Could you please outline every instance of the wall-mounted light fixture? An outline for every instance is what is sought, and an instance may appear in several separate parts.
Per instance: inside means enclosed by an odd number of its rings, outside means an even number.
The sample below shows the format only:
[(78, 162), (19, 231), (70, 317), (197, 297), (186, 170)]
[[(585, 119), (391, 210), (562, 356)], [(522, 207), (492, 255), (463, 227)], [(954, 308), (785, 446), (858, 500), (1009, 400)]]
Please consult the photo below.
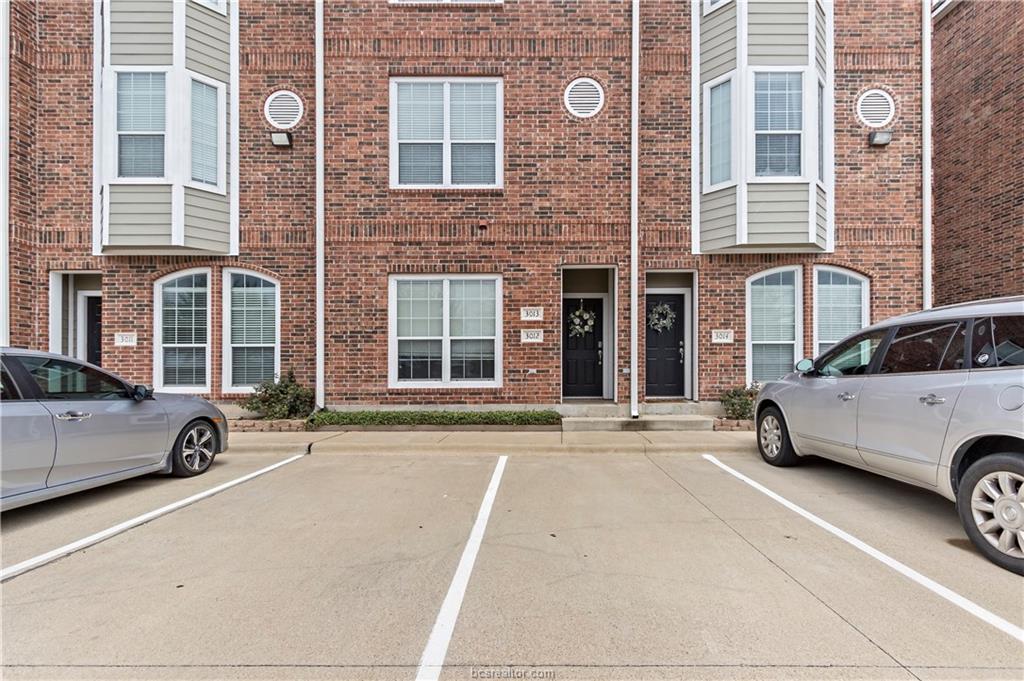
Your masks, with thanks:
[(273, 145), (277, 147), (292, 147), (292, 133), (285, 131), (272, 131), (270, 134), (270, 138)]
[(868, 136), (868, 141), (870, 146), (887, 146), (892, 140), (892, 130), (879, 130), (870, 132)]

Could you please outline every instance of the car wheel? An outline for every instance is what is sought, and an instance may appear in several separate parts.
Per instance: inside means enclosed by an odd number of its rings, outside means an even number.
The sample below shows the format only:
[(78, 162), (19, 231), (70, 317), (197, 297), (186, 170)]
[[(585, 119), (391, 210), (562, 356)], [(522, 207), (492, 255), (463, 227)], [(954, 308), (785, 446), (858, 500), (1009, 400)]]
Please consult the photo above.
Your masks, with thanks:
[(799, 458), (791, 444), (785, 421), (780, 411), (775, 407), (767, 407), (760, 412), (757, 422), (757, 442), (759, 451), (763, 459), (768, 463), (775, 466), (784, 467), (792, 466), (799, 462)]
[(172, 472), (175, 476), (184, 477), (191, 477), (205, 472), (213, 462), (217, 449), (217, 435), (213, 426), (202, 420), (194, 420), (183, 429), (176, 440), (172, 456)]
[(969, 467), (960, 482), (957, 494), (957, 506), (961, 521), (970, 540), (990, 561), (1016, 574), (1024, 575), (1024, 455), (1016, 453), (998, 453), (983, 457)]

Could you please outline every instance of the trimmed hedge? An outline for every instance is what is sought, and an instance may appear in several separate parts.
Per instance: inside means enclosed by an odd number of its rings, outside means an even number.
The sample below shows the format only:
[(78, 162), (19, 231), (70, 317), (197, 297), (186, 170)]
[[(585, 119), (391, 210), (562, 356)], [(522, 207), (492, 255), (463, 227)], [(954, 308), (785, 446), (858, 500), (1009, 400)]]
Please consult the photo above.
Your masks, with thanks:
[(496, 425), (521, 426), (556, 425), (561, 424), (561, 415), (552, 410), (520, 411), (388, 411), (384, 410), (362, 411), (331, 411), (323, 410), (312, 414), (309, 418), (310, 427), (333, 426), (401, 426), (424, 425), (447, 426)]

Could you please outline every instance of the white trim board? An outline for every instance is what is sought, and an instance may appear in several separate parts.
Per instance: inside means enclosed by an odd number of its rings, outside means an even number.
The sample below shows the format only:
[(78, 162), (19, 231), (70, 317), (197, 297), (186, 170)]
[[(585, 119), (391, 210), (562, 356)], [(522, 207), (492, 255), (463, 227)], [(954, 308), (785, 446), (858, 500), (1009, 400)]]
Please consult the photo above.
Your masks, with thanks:
[(9, 199), (10, 175), (10, 149), (9, 145), (10, 133), (10, 2), (4, 1), (0, 3), (0, 346), (10, 346), (10, 224), (9, 219), (10, 203)]

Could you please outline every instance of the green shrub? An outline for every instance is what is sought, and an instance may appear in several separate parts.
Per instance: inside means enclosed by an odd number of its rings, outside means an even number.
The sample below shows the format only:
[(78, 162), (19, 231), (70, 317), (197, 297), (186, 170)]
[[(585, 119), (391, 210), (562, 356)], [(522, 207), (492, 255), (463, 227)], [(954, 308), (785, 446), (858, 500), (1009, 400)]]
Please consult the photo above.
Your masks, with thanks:
[(257, 386), (254, 393), (242, 402), (242, 407), (247, 410), (259, 413), (263, 417), (267, 419), (286, 419), (305, 418), (311, 413), (314, 403), (314, 390), (297, 383), (293, 371), (290, 371), (277, 382), (265, 381)]
[(561, 423), (561, 416), (553, 410), (481, 411), (393, 411), (382, 410), (362, 411), (343, 411), (339, 412), (322, 410), (310, 415), (309, 423), (311, 427), (330, 426), (399, 426), (422, 425), (449, 426), (498, 425), (516, 426), (557, 425)]
[(734, 387), (724, 392), (721, 397), (721, 402), (729, 419), (740, 420), (752, 420), (754, 417), (754, 405), (759, 389), (753, 385), (749, 387)]

